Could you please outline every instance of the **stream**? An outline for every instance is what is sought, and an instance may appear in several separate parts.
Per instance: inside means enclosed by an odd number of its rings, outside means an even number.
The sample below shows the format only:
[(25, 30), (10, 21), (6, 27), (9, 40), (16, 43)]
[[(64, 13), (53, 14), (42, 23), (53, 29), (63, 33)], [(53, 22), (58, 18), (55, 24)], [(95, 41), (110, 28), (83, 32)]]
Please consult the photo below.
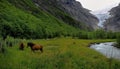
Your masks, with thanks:
[(107, 42), (105, 43), (93, 44), (89, 47), (101, 53), (107, 57), (108, 58), (112, 58), (119, 59), (120, 61), (120, 49), (117, 48), (112, 45), (116, 42)]

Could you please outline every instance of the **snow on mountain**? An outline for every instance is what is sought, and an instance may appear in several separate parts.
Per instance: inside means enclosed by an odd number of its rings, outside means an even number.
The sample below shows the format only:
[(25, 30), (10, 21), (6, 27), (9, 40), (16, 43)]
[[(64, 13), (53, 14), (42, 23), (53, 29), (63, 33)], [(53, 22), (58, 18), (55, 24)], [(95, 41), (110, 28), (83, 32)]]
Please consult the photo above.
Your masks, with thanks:
[(109, 15), (109, 12), (105, 10), (104, 12), (103, 10), (101, 11), (93, 13), (93, 11), (92, 14), (94, 14), (99, 20), (98, 26), (101, 27), (103, 27), (103, 23), (104, 23), (106, 19), (107, 19), (112, 15)]
[(118, 5), (118, 3), (116, 3), (114, 4), (109, 6), (103, 9), (98, 10), (94, 11), (91, 11), (92, 14), (96, 16), (99, 20), (98, 26), (102, 28), (105, 26), (103, 25), (106, 20), (107, 19), (112, 16), (110, 14), (109, 12), (112, 8)]

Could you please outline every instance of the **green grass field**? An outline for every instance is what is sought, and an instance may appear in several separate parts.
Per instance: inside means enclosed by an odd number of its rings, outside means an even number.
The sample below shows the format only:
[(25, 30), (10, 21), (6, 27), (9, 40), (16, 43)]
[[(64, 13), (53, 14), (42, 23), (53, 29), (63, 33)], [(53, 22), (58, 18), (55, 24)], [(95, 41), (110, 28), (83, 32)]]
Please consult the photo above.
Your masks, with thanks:
[(4, 54), (2, 53), (0, 53), (0, 69), (119, 69), (120, 67), (120, 61), (113, 59), (111, 60), (102, 55), (98, 52), (88, 47), (90, 43), (98, 42), (102, 42), (115, 41), (113, 40), (84, 40), (80, 39), (64, 38), (54, 38), (56, 39), (51, 39), (47, 40), (43, 39), (33, 40), (24, 40), (24, 42), (25, 44), (30, 41), (35, 43), (39, 43), (39, 44), (43, 45), (44, 49), (44, 51), (42, 54), (40, 51), (36, 51), (35, 53), (32, 52), (30, 48), (25, 47), (25, 50), (23, 51), (21, 51), (17, 48), (19, 48), (19, 44), (17, 44), (12, 47), (6, 47), (6, 50)]

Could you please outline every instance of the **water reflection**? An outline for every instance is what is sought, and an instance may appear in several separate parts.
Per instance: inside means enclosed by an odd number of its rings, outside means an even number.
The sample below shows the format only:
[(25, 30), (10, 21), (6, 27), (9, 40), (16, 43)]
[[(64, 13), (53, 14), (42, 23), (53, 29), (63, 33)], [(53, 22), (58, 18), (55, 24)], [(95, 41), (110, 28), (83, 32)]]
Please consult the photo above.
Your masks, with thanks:
[(120, 59), (120, 49), (117, 48), (113, 46), (114, 42), (105, 42), (107, 43), (94, 44), (93, 44), (89, 47), (98, 51), (109, 58), (111, 58), (111, 57), (116, 59)]

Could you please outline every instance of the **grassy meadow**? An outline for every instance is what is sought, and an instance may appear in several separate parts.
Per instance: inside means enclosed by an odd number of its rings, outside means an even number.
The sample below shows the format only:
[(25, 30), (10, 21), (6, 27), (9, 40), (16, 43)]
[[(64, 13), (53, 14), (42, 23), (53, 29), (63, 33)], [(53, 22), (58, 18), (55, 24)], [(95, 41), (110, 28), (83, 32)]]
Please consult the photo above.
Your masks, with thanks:
[(23, 51), (19, 50), (19, 42), (14, 45), (12, 46), (14, 47), (5, 47), (5, 51), (4, 53), (0, 53), (0, 69), (119, 69), (120, 67), (120, 61), (118, 61), (114, 59), (109, 59), (102, 55), (98, 52), (88, 47), (90, 43), (98, 42), (102, 42), (115, 41), (113, 40), (94, 40), (85, 40), (81, 39), (65, 38), (55, 38), (53, 39), (46, 39), (28, 40), (22, 40), (26, 46), (27, 41), (28, 42), (32, 42), (37, 43), (43, 45), (44, 49), (43, 53), (39, 52), (41, 51), (32, 52), (30, 48), (25, 47), (25, 49)]

